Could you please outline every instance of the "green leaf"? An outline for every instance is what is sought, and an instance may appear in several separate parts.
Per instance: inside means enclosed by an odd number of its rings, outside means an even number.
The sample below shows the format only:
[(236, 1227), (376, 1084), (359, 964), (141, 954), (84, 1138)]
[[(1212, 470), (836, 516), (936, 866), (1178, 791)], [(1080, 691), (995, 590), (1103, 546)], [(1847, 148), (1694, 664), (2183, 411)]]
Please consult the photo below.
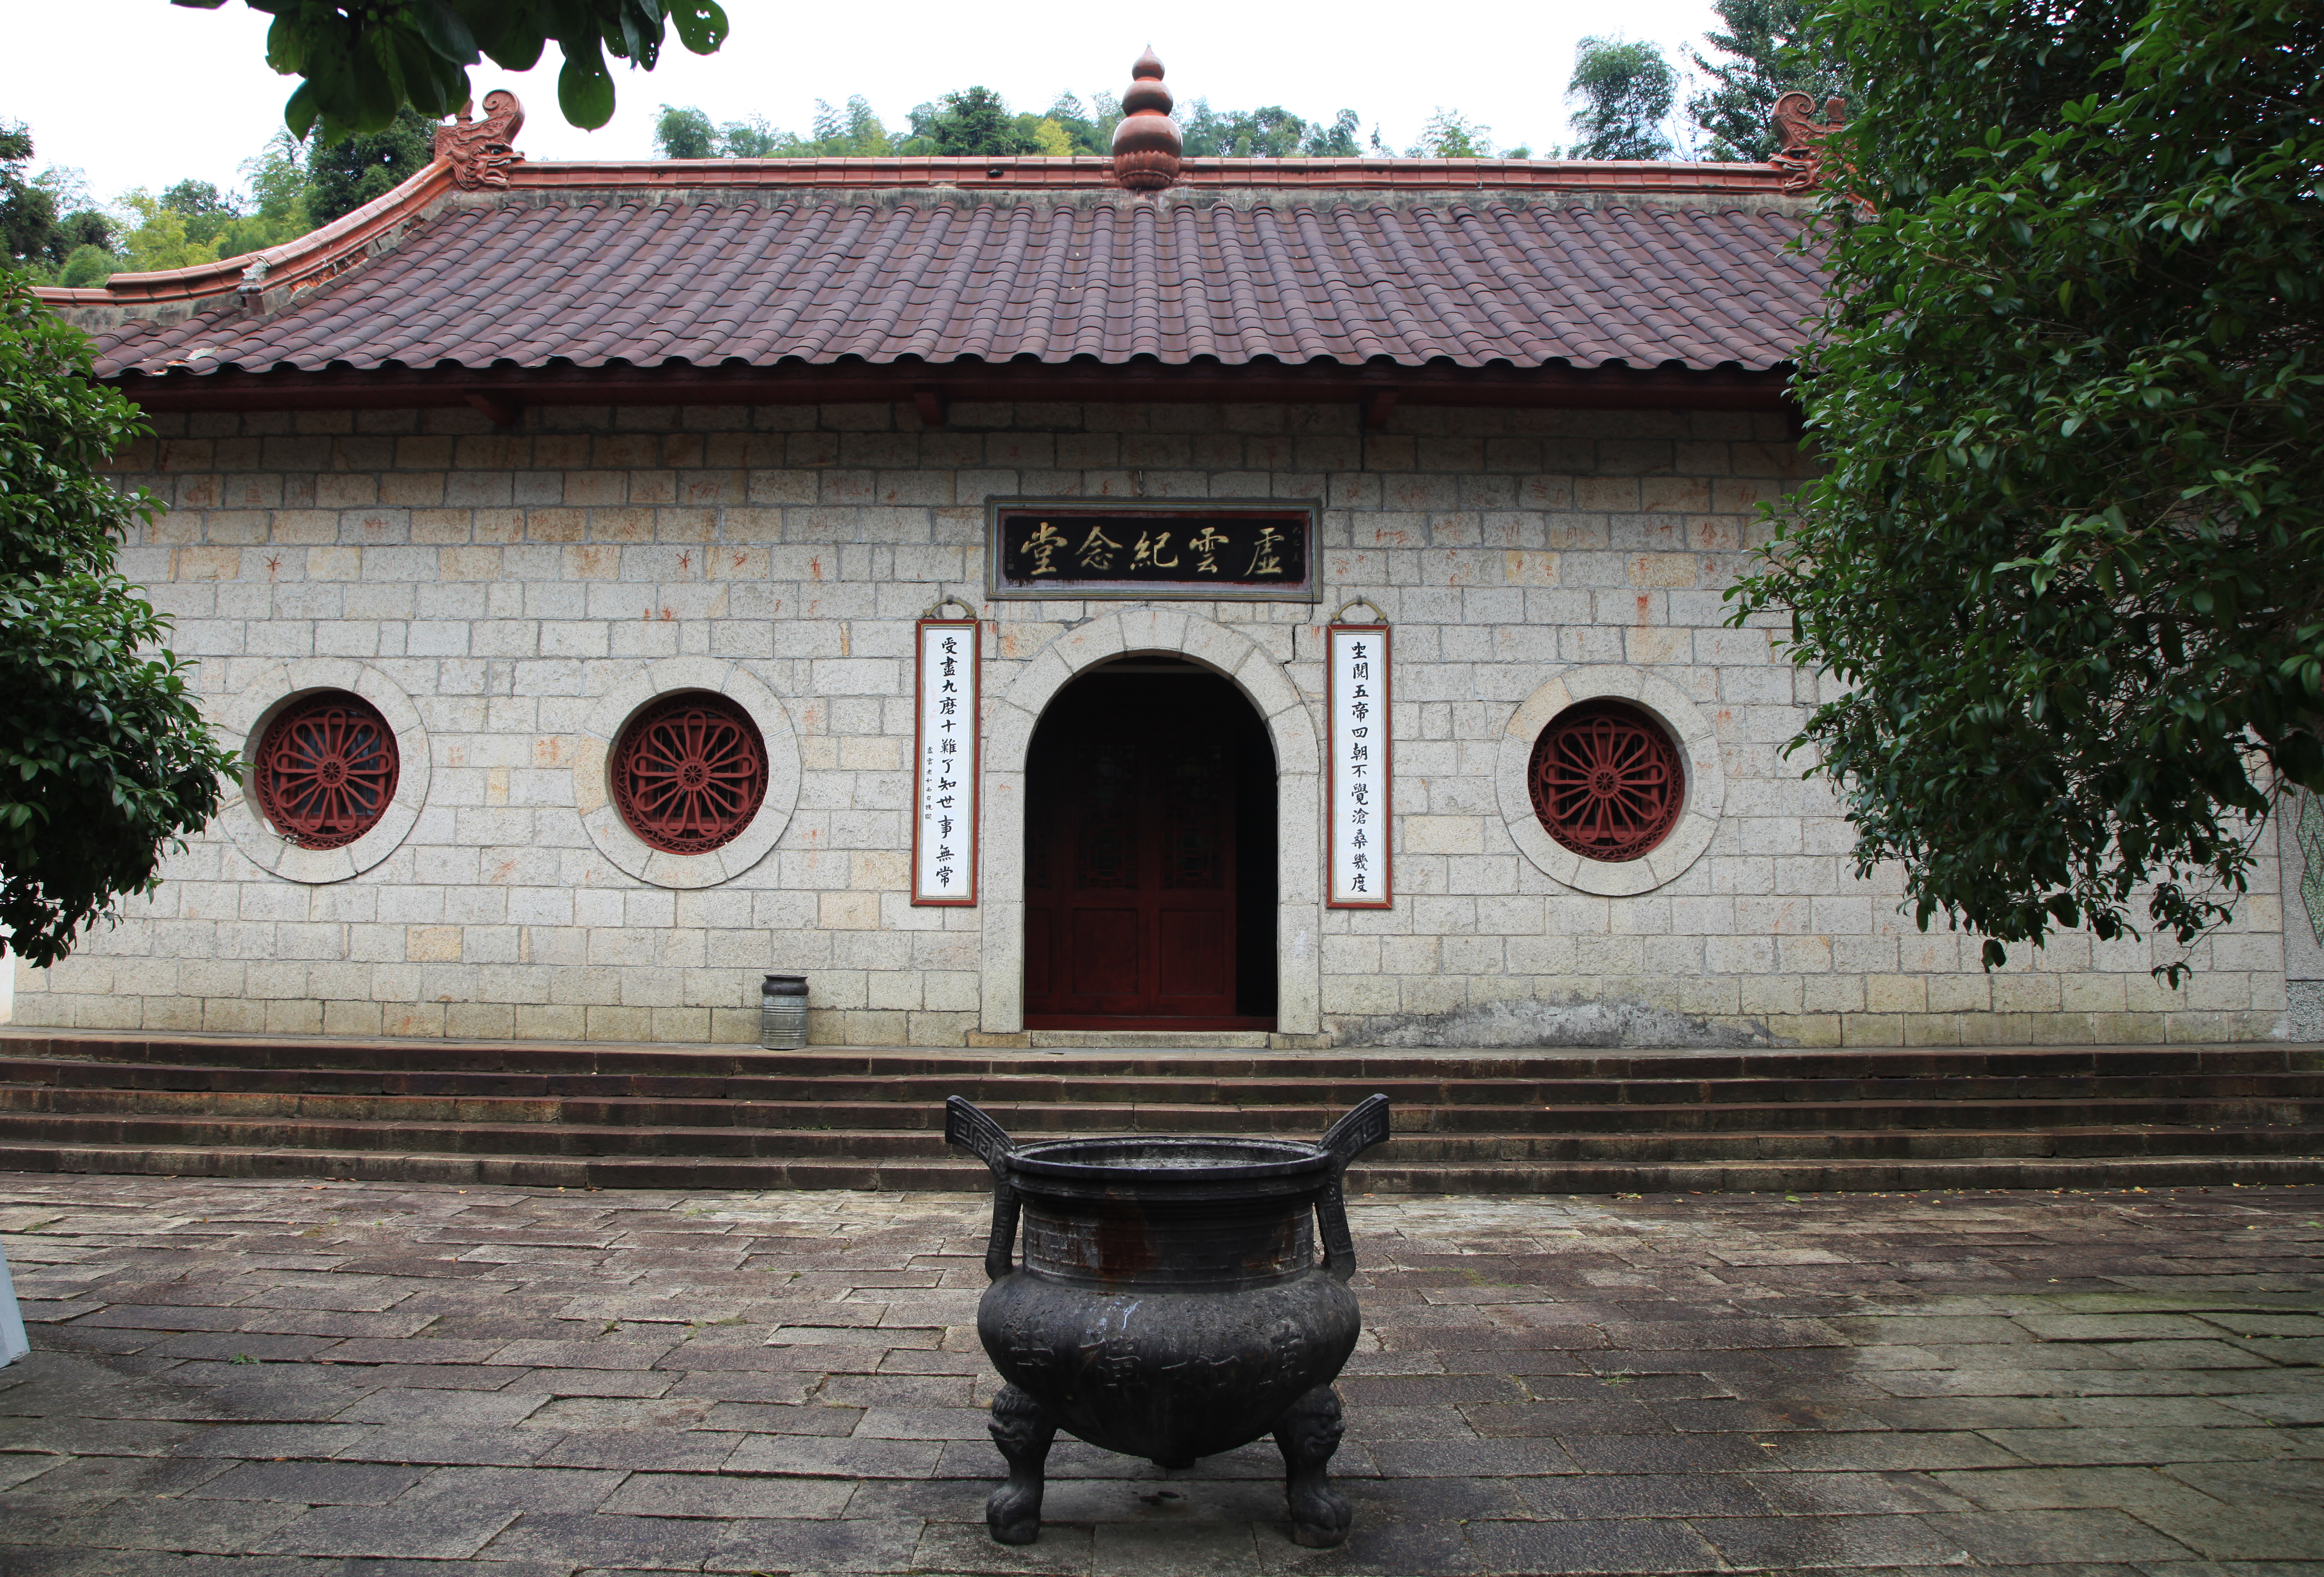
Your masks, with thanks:
[(578, 43), (565, 42), (566, 60), (558, 78), (559, 105), (567, 121), (576, 126), (593, 130), (610, 122), (615, 104), (614, 85), (595, 39)]
[(443, 60), (461, 66), (479, 63), (481, 56), (467, 21), (446, 0), (405, 0), (412, 29), (433, 53)]
[(526, 0), (466, 0), (468, 19), (481, 51), (500, 65), (511, 70), (528, 70), (537, 64), (548, 38), (541, 14)]
[(675, 0), (670, 9), (670, 19), (685, 48), (700, 56), (715, 52), (724, 44), (731, 27), (724, 9), (714, 0)]
[(301, 83), (286, 102), (284, 115), (286, 125), (295, 139), (304, 141), (313, 128), (320, 112), (320, 100), (311, 83)]
[(267, 42), (266, 63), (279, 74), (296, 74), (304, 70), (309, 51), (309, 39), (306, 28), (290, 15), (280, 16), (270, 25)]
[[(326, 145), (343, 146), (350, 137), (383, 132), (406, 106), (432, 116), (450, 113), (466, 102), (473, 85), (465, 69), (487, 57), (508, 70), (531, 70), (553, 38), (566, 57), (559, 78), (559, 105), (572, 123), (594, 129), (611, 118), (614, 95), (604, 56), (608, 48), (643, 70), (658, 64), (672, 0), (380, 0), (379, 4), (343, 5), (334, 0), (246, 0), (252, 8), (272, 15), (266, 58), (273, 69), (306, 79), (286, 109), (286, 123), (302, 141), (318, 131)], [(729, 34), (729, 18), (715, 0), (680, 0), (674, 9), (679, 36), (695, 53), (714, 52)], [(199, 8), (217, 9), (225, 0), (179, 0)]]

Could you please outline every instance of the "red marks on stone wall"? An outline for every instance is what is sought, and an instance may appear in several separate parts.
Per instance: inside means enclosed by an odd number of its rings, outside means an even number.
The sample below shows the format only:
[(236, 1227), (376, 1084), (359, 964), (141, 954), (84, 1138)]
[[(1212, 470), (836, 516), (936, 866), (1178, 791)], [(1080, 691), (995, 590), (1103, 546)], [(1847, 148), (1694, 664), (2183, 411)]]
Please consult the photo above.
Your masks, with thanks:
[(612, 763), (612, 796), (629, 830), (653, 849), (688, 855), (708, 853), (728, 843), (748, 826), (762, 804), (768, 783), (768, 758), (761, 731), (739, 705), (723, 696), (689, 691), (659, 699), (635, 715), (617, 742)]
[(1683, 804), (1683, 773), (1678, 751), (1663, 727), (1638, 707), (1619, 700), (1593, 700), (1566, 709), (1543, 732), (1532, 754), (1528, 779), (1533, 806), (1545, 830), (1563, 846), (1587, 858), (1613, 863), (1639, 858), (1661, 843), (1676, 823)]

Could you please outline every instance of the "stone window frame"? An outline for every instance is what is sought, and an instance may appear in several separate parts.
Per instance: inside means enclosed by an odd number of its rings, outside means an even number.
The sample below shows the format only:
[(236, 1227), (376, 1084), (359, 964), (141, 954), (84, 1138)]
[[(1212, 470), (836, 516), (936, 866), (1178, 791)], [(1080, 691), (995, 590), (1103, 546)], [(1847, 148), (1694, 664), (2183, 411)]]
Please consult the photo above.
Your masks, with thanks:
[(383, 670), (358, 659), (318, 658), (272, 663), (219, 711), (217, 730), (227, 742), (239, 742), (243, 762), (254, 762), (266, 731), (289, 705), (321, 691), (342, 691), (356, 696), (378, 710), (394, 737), (400, 761), (397, 790), (375, 826), (348, 844), (334, 849), (308, 849), (278, 833), (263, 820), (247, 780), (225, 797), (217, 820), (244, 855), (272, 876), (310, 886), (350, 881), (383, 862), (410, 835), (427, 801), (431, 765), (429, 739), (417, 706), (406, 690)]
[[(650, 886), (684, 890), (714, 887), (736, 879), (761, 863), (781, 839), (796, 810), (803, 777), (802, 752), (789, 712), (775, 690), (741, 662), (687, 655), (642, 663), (617, 681), (594, 706), (579, 733), (572, 771), (574, 805), (591, 844), (618, 870)], [(709, 692), (730, 698), (752, 718), (765, 745), (768, 772), (766, 794), (753, 821), (727, 844), (691, 856), (656, 849), (630, 830), (613, 800), (609, 776), (613, 752), (621, 733), (641, 708), (664, 696), (686, 691)]]
[[(1494, 775), (1498, 805), (1511, 841), (1533, 865), (1559, 884), (1595, 896), (1619, 897), (1641, 895), (1674, 881), (1708, 851), (1716, 834), (1728, 790), (1723, 763), (1713, 724), (1686, 694), (1670, 680), (1626, 665), (1589, 665), (1570, 669), (1543, 684), (1515, 709), (1502, 734)], [(1593, 860), (1566, 848), (1551, 836), (1536, 814), (1530, 791), (1529, 766), (1539, 735), (1557, 716), (1574, 705), (1603, 698), (1623, 699), (1643, 710), (1665, 728), (1677, 746), (1685, 769), (1684, 799), (1679, 819), (1661, 843), (1637, 859), (1619, 862)]]

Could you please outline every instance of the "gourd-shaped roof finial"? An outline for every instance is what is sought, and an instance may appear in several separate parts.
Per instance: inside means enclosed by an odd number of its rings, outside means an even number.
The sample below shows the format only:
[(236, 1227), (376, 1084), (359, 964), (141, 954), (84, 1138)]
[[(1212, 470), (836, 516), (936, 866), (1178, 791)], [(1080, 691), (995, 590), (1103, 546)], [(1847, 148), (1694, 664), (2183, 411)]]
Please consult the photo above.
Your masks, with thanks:
[(1132, 82), (1122, 97), (1124, 117), (1116, 127), (1111, 143), (1115, 176), (1122, 186), (1133, 191), (1157, 191), (1172, 186), (1179, 171), (1184, 142), (1180, 131), (1169, 115), (1174, 100), (1163, 80), (1164, 66), (1149, 45), (1132, 66)]

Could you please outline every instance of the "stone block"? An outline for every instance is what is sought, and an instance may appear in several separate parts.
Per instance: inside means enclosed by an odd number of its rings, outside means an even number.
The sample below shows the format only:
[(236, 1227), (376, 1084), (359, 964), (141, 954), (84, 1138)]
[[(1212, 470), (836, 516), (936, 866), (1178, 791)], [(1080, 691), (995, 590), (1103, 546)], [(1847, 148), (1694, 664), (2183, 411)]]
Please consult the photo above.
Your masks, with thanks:
[(875, 892), (844, 891), (828, 891), (819, 895), (818, 923), (823, 928), (837, 930), (875, 928), (879, 922), (879, 895)]
[(413, 962), (457, 962), (462, 954), (463, 929), (456, 926), (411, 926), (404, 928), (404, 956)]

